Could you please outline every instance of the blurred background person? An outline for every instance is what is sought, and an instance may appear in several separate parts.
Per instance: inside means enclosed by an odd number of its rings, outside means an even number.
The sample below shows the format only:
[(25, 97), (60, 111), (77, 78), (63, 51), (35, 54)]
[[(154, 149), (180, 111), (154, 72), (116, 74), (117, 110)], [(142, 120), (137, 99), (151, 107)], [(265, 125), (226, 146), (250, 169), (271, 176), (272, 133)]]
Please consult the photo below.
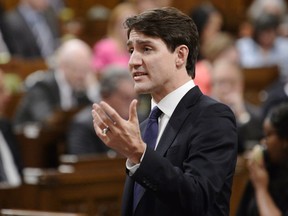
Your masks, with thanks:
[(248, 6), (246, 13), (243, 18), (245, 19), (239, 24), (239, 37), (243, 37), (252, 36), (253, 32), (253, 28), (252, 24), (254, 20), (258, 19), (263, 13), (271, 14), (275, 16), (279, 19), (279, 22), (278, 33), (283, 36), (287, 36), (287, 30), (288, 32), (287, 23), (287, 2), (284, 0), (253, 0)]
[(242, 74), (239, 65), (222, 59), (214, 63), (212, 71), (212, 92), (211, 96), (217, 100), (227, 105), (231, 108), (235, 115), (238, 128), (238, 153), (241, 154), (255, 145), (255, 143), (258, 143), (262, 136), (261, 123), (260, 112), (259, 108), (245, 101), (244, 96), (244, 88), (245, 88)]
[(5, 13), (4, 19), (5, 25), (7, 29), (7, 34), (10, 37), (7, 37), (10, 50), (12, 56), (28, 59), (37, 58), (41, 58), (46, 59), (50, 57), (58, 46), (60, 41), (60, 31), (59, 24), (57, 16), (55, 12), (51, 7), (48, 0), (20, 0), (16, 8), (12, 10)]
[(258, 215), (265, 216), (265, 215), (274, 216), (288, 215), (288, 186), (287, 188), (288, 182), (288, 104), (284, 103), (273, 108), (266, 117), (263, 126), (265, 136), (261, 143), (262, 148), (260, 147), (252, 151), (248, 160), (248, 169), (250, 178), (238, 209), (237, 216), (254, 216)]
[[(132, 100), (137, 97), (136, 93), (134, 89), (134, 83), (129, 72), (126, 68), (122, 68), (117, 66), (111, 66), (106, 69), (99, 81), (100, 87), (100, 91), (101, 99), (113, 107), (123, 118), (128, 119), (129, 115), (129, 106)], [(91, 114), (91, 106), (86, 107), (80, 113), (76, 115), (70, 125), (67, 136), (67, 148), (68, 154), (87, 154), (108, 153), (112, 152), (101, 140), (96, 134), (94, 130), (93, 124), (93, 120)]]
[(263, 13), (256, 18), (253, 22), (253, 35), (250, 37), (244, 37), (239, 39), (236, 44), (239, 52), (241, 66), (245, 68), (251, 68), (273, 66), (275, 65), (279, 67), (280, 75), (280, 79), (288, 79), (288, 51), (288, 38), (285, 38), (278, 35), (277, 30), (279, 23), (279, 19), (277, 16), (267, 13)]
[(129, 54), (126, 47), (127, 35), (123, 25), (125, 19), (130, 16), (136, 15), (137, 11), (133, 4), (128, 2), (124, 2), (117, 5), (112, 11), (109, 18), (107, 26), (107, 36), (94, 44), (93, 53), (93, 65), (97, 73), (103, 72), (106, 67), (112, 64), (117, 65), (128, 68)]
[(247, 16), (249, 19), (250, 20), (255, 20), (259, 18), (264, 13), (275, 15), (279, 19), (280, 23), (284, 20), (283, 19), (287, 16), (287, 2), (284, 0), (272, 0), (274, 1), (268, 0), (253, 0), (249, 6), (247, 10)]
[(211, 80), (213, 64), (216, 60), (224, 59), (233, 63), (238, 64), (239, 62), (239, 55), (235, 44), (235, 40), (233, 36), (226, 32), (218, 32), (214, 37), (207, 40), (203, 43), (201, 49), (203, 54), (202, 59), (197, 61), (196, 66), (196, 75), (194, 81), (200, 88), (203, 93), (209, 95), (211, 94)]
[(53, 121), (59, 111), (66, 111), (89, 104), (96, 100), (99, 96), (97, 88), (97, 80), (93, 71), (92, 64), (92, 51), (89, 45), (78, 39), (71, 39), (62, 44), (57, 51), (55, 55), (55, 67), (47, 71), (36, 72), (26, 79), (25, 83), (27, 90), (24, 95), (17, 108), (14, 121), (15, 126), (33, 122), (37, 122), (43, 124)]
[(3, 112), (8, 101), (9, 94), (6, 89), (4, 82), (4, 75), (2, 70), (0, 68), (0, 187), (7, 185), (16, 186), (21, 184), (22, 168), (22, 163), (20, 153), (20, 148), (17, 140), (12, 128), (11, 122), (7, 119), (2, 116), (2, 112)]
[(288, 79), (286, 80), (281, 80), (272, 84), (267, 88), (264, 91), (264, 93), (265, 97), (261, 106), (261, 114), (263, 120), (267, 115), (269, 111), (270, 110), (274, 107), (284, 102), (287, 102), (288, 104)]
[(203, 58), (203, 54), (201, 48), (204, 43), (208, 40), (212, 38), (218, 33), (222, 30), (223, 22), (223, 17), (219, 10), (217, 9), (210, 3), (205, 2), (192, 9), (189, 14), (189, 15), (194, 21), (197, 27), (199, 36), (200, 38), (200, 50), (198, 58), (199, 61)]

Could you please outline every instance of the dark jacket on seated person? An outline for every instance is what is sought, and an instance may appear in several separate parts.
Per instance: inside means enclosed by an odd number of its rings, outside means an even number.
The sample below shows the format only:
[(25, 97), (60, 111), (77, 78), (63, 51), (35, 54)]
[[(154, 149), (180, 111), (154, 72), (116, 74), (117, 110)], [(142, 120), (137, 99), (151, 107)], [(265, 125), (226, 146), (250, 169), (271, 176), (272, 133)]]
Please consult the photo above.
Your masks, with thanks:
[[(31, 122), (38, 122), (42, 123), (48, 120), (55, 112), (63, 110), (61, 107), (61, 100), (65, 100), (69, 97), (64, 97), (61, 99), (60, 87), (56, 80), (55, 71), (49, 71), (41, 73), (38, 81), (28, 89), (21, 101), (16, 111), (14, 125), (20, 125)], [(73, 107), (82, 106), (87, 105), (92, 103), (84, 93), (82, 94), (72, 95)]]

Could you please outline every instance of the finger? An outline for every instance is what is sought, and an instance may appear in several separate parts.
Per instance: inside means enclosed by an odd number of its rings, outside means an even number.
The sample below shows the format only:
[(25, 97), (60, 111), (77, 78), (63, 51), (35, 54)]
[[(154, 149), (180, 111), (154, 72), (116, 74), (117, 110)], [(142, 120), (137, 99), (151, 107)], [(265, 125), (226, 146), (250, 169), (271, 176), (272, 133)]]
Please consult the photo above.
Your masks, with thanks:
[(107, 124), (105, 124), (103, 119), (101, 117), (99, 113), (100, 113), (99, 109), (100, 109), (99, 105), (95, 104), (93, 104), (92, 114), (93, 120), (93, 122), (94, 126), (95, 130), (98, 128), (95, 128), (96, 127), (99, 127), (100, 130), (102, 130), (107, 127)]
[(249, 161), (248, 159), (247, 166), (247, 167), (249, 170), (253, 170), (255, 166), (255, 160), (251, 159)]
[(102, 130), (99, 125), (99, 121), (98, 116), (95, 110), (92, 110), (93, 121), (93, 125), (96, 133), (98, 135)]
[[(96, 119), (98, 119), (99, 118), (97, 112), (94, 110), (92, 110), (93, 122), (94, 129), (98, 137), (105, 143), (106, 143), (110, 140), (109, 139), (107, 135), (109, 133), (110, 129), (108, 126), (106, 126), (102, 128), (101, 127), (103, 126), (100, 127), (98, 122), (100, 121)], [(103, 125), (105, 124), (101, 124)]]
[(129, 121), (136, 122), (138, 122), (137, 107), (137, 103), (138, 103), (137, 99), (135, 99), (130, 103), (129, 110)]
[(99, 116), (95, 110), (92, 110), (93, 123), (95, 130), (98, 128), (101, 130), (100, 125), (104, 125), (101, 120)]
[(105, 125), (106, 128), (107, 124), (107, 122), (108, 124), (111, 120), (109, 115), (103, 108), (101, 104), (103, 102), (100, 102), (100, 104), (95, 104), (94, 103), (93, 108), (98, 115), (100, 119)]
[(108, 120), (104, 122), (110, 127), (114, 127), (112, 126), (121, 122), (121, 120), (123, 120), (121, 116), (117, 113), (115, 109), (110, 106), (110, 105), (103, 101), (100, 104), (100, 106), (105, 113), (108, 118), (106, 119)]

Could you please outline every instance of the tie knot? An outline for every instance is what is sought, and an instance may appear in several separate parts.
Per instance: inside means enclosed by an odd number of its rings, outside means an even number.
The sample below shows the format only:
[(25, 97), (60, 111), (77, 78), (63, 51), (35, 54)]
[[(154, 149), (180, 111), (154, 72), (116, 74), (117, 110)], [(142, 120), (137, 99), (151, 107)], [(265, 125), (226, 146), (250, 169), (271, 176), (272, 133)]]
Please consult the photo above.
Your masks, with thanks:
[(159, 119), (157, 118), (161, 116), (160, 115), (162, 114), (162, 112), (156, 105), (152, 110), (149, 117), (151, 119)]

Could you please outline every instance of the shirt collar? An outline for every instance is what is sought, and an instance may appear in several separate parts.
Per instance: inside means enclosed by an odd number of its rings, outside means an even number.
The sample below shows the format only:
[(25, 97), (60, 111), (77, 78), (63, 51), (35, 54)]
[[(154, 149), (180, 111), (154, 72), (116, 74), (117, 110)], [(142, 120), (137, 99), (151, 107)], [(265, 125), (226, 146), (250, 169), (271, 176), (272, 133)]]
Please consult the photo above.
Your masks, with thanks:
[(157, 104), (156, 103), (152, 97), (151, 104), (151, 111), (156, 104), (160, 110), (166, 115), (170, 118), (176, 107), (185, 94), (191, 89), (195, 86), (194, 82), (195, 81), (191, 80), (186, 83), (178, 88), (167, 95)]
[(60, 101), (61, 107), (63, 110), (67, 110), (71, 108), (73, 105), (73, 95), (72, 97), (73, 92), (72, 88), (69, 84), (65, 78), (63, 71), (57, 70), (55, 72), (55, 77), (57, 84), (59, 87)]
[(70, 89), (72, 93), (72, 89), (69, 84), (65, 78), (64, 72), (59, 70), (55, 70), (55, 78), (58, 85), (59, 86), (61, 86), (61, 89), (64, 85), (64, 88), (69, 88), (69, 91)]

